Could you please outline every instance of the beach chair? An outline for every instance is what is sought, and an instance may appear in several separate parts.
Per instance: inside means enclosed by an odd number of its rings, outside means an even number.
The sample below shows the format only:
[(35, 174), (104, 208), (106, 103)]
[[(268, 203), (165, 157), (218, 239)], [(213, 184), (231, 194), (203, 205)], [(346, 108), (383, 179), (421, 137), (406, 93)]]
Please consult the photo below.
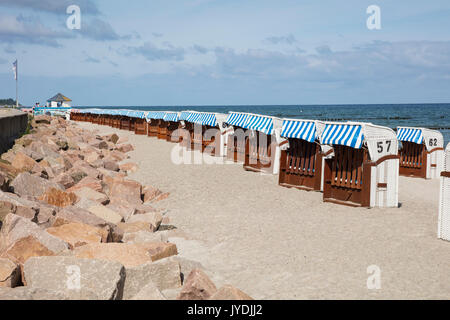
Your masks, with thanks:
[(164, 125), (166, 126), (165, 131), (166, 131), (165, 135), (166, 136), (162, 138), (164, 139), (165, 137), (166, 141), (171, 142), (178, 143), (180, 139), (179, 136), (179, 113), (177, 112), (166, 112), (166, 113), (163, 119), (164, 121)]
[(244, 128), (244, 126), (247, 120), (249, 115), (245, 113), (230, 112), (226, 121), (227, 128), (224, 134), (224, 139), (226, 142), (225, 155), (227, 160), (243, 163), (245, 160), (245, 152), (246, 142), (248, 135), (248, 130)]
[(148, 131), (148, 125), (146, 119), (147, 112), (141, 111), (135, 111), (134, 116), (134, 131), (136, 135), (146, 135), (148, 134), (147, 129)]
[(190, 132), (191, 126), (193, 126), (194, 125), (186, 120), (190, 117), (191, 112), (192, 113), (196, 111), (183, 111), (179, 113), (178, 132), (178, 137), (179, 137), (178, 141), (182, 147), (187, 148), (188, 148), (188, 143), (190, 148)]
[(438, 131), (425, 128), (405, 127), (397, 127), (397, 138), (401, 143), (401, 147), (399, 151), (400, 159), (400, 175), (405, 176), (417, 177), (426, 179), (439, 178), (441, 172), (443, 168), (444, 155), (443, 140), (443, 135)]
[(439, 207), (438, 230), (438, 238), (445, 240), (450, 241), (450, 143), (446, 146), (445, 155), (445, 159), (444, 163), (443, 170), (440, 175), (440, 198)]
[(161, 121), (164, 117), (165, 116), (165, 112), (161, 111), (150, 111), (149, 113), (148, 111), (146, 118), (148, 125), (148, 136), (151, 137), (158, 137), (159, 130), (159, 126)]
[(320, 144), (319, 138), (325, 127), (325, 123), (320, 121), (311, 120), (289, 119), (283, 119), (283, 126), (281, 132), (281, 138), (288, 139), (288, 143), (281, 147), (281, 151), (279, 181), (280, 186), (297, 188), (302, 190), (313, 191), (323, 191), (323, 175), (325, 158), (333, 153), (332, 147)]
[(324, 175), (323, 201), (353, 206), (368, 207), (398, 207), (398, 189), (399, 157), (397, 153), (398, 143), (395, 132), (389, 128), (374, 125), (370, 123), (352, 122), (326, 122), (325, 127), (320, 137), (321, 144), (333, 146), (333, 154), (325, 160)]
[(225, 152), (225, 140), (222, 134), (226, 129), (226, 125), (224, 125), (227, 119), (227, 115), (219, 113), (199, 113), (199, 116), (193, 119), (194, 127), (194, 137), (193, 141), (194, 145), (194, 149), (200, 150), (213, 156), (224, 156)]
[(285, 144), (286, 139), (280, 137), (282, 125), (282, 120), (278, 118), (269, 116), (253, 114), (248, 114), (247, 121), (243, 124), (243, 128), (247, 130), (245, 142), (245, 154), (243, 166), (245, 170), (273, 174), (278, 174), (279, 172), (281, 150), (280, 145)]
[(121, 114), (120, 123), (120, 128), (121, 130), (125, 130), (129, 131), (131, 128), (131, 119), (128, 115), (130, 111), (128, 110), (122, 110)]

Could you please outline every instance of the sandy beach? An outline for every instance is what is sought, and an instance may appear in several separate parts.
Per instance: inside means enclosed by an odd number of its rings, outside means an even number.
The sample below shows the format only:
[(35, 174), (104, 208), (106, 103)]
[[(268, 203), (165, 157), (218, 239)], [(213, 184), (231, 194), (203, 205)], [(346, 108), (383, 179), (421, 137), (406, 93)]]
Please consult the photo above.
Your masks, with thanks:
[[(399, 198), (401, 208), (383, 209), (354, 208), (322, 202), (322, 193), (301, 191), (278, 186), (278, 176), (264, 175), (245, 171), (240, 164), (229, 163), (221, 165), (176, 165), (171, 160), (171, 153), (176, 144), (109, 127), (77, 122), (80, 127), (98, 130), (100, 134), (116, 133), (127, 138), (135, 148), (126, 162), (136, 162), (140, 169), (129, 177), (144, 184), (152, 185), (170, 193), (170, 197), (157, 205), (166, 210), (171, 223), (181, 230), (177, 236), (168, 240), (177, 244), (180, 255), (201, 262), (218, 285), (231, 284), (240, 288), (255, 299), (450, 299), (450, 243), (436, 239), (437, 228), (439, 180), (428, 180), (400, 177)], [(367, 286), (367, 267), (377, 265), (381, 271), (381, 288), (369, 290)]]

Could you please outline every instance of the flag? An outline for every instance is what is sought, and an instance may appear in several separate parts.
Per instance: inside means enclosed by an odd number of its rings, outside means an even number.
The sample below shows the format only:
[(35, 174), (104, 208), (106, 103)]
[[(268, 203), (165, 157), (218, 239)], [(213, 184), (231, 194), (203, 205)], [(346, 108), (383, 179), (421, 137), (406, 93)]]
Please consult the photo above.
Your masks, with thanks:
[(13, 68), (15, 79), (16, 81), (17, 79), (18, 73), (17, 70), (18, 72), (17, 64), (18, 66), (18, 61), (16, 60), (13, 64)]

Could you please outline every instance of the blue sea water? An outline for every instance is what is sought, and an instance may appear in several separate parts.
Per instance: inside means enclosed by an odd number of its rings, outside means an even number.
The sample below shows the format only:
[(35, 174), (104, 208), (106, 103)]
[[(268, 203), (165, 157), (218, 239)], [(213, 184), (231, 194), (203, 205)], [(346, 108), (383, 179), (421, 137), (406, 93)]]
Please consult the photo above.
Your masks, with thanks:
[(289, 118), (312, 119), (330, 121), (353, 121), (370, 122), (377, 125), (386, 126), (394, 129), (398, 126), (405, 126), (424, 127), (439, 130), (444, 136), (445, 146), (450, 140), (450, 104), (384, 104), (376, 105), (372, 104), (370, 105), (285, 105), (281, 106), (263, 105), (227, 106), (133, 106), (107, 107), (92, 106), (89, 108), (122, 109), (128, 109), (150, 111), (171, 111), (194, 110), (202, 112), (211, 112), (228, 113), (229, 111), (244, 112), (274, 116), (282, 118)]

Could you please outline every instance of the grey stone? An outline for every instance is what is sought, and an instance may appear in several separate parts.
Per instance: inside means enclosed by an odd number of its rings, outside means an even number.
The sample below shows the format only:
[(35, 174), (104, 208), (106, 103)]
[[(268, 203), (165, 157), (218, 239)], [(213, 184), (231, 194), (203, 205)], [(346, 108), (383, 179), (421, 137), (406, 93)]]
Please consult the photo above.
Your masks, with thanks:
[(43, 195), (48, 189), (53, 188), (63, 191), (65, 190), (61, 185), (31, 174), (26, 172), (22, 172), (16, 177), (11, 184), (15, 194), (17, 194), (20, 196), (32, 196), (37, 198)]
[(125, 269), (121, 263), (92, 259), (83, 259), (67, 256), (54, 256), (52, 257), (35, 257), (28, 259), (24, 266), (24, 277), (28, 287), (35, 288), (40, 288), (58, 292), (62, 292), (71, 299), (119, 300), (122, 299), (125, 276)]

